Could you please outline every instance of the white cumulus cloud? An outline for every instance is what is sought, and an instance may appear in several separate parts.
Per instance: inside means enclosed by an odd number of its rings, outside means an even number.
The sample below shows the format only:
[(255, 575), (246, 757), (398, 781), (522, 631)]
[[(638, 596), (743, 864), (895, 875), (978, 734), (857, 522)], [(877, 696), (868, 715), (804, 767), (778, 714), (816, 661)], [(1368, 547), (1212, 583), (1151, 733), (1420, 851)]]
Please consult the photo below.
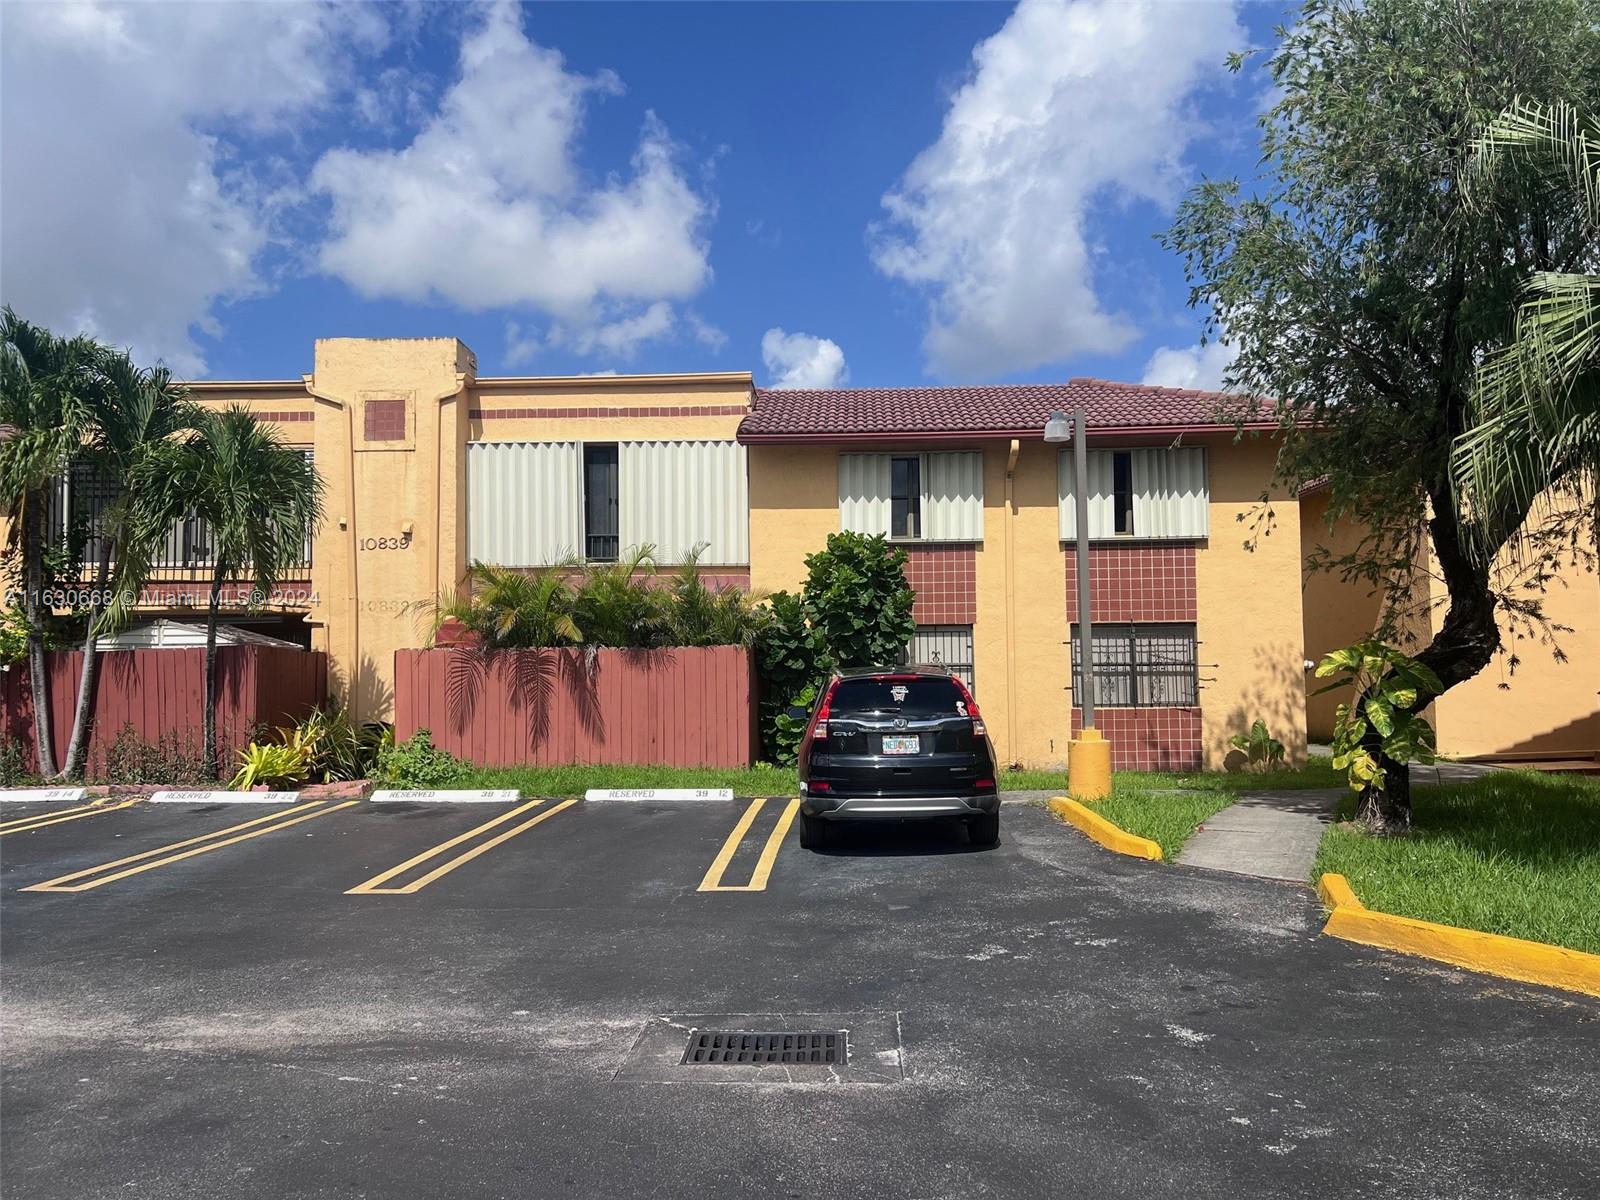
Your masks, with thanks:
[[(671, 303), (695, 295), (709, 280), (708, 246), (702, 230), (714, 206), (689, 180), (664, 125), (649, 114), (627, 172), (596, 182), (585, 179), (573, 156), (590, 99), (620, 92), (622, 83), (609, 71), (588, 77), (568, 70), (561, 53), (528, 40), (515, 7), (504, 3), (491, 7), (460, 44), (459, 77), (412, 142), (399, 150), (334, 149), (323, 156), (312, 173), (312, 189), (332, 199), (330, 235), (320, 250), (320, 266), (365, 296), (420, 301), (441, 299), (469, 310), (503, 307), (535, 310), (553, 320), (547, 342), (578, 350), (626, 355), (643, 342), (667, 335), (677, 320)], [(528, 354), (525, 329), (517, 342)]]
[(1159, 347), (1146, 363), (1141, 382), (1161, 386), (1215, 391), (1222, 387), (1226, 369), (1233, 361), (1236, 351), (1224, 342), (1214, 339), (1204, 345), (1197, 344), (1188, 348)]
[(789, 333), (777, 327), (766, 330), (761, 342), (762, 358), (771, 379), (769, 386), (781, 389), (825, 389), (840, 386), (849, 378), (843, 350), (831, 340), (804, 333)]
[(190, 376), (206, 372), (194, 329), (217, 332), (219, 305), (262, 289), (260, 256), (273, 237), (273, 215), (295, 190), (273, 164), (245, 164), (234, 151), (238, 134), (277, 134), (334, 101), (354, 54), (379, 48), (388, 35), (382, 15), (365, 7), (308, 3), (242, 4), (113, 4), (60, 2), (0, 4), (0, 145), (5, 153), (0, 188), (0, 294), (26, 318), (61, 331), (85, 330)]
[(1102, 304), (1095, 275), (1117, 268), (1100, 260), (1092, 221), (1097, 203), (1143, 200), (1170, 206), (1186, 176), (1181, 155), (1201, 128), (1189, 105), (1197, 88), (1223, 75), (1225, 54), (1246, 44), (1231, 3), (1213, 2), (1176, 5), (1155, 0), (1022, 0), (1003, 28), (974, 49), (972, 77), (952, 98), (939, 139), (919, 154), (883, 201), (890, 220), (871, 231), (873, 262), (882, 273), (925, 291), (929, 301), (923, 348), (931, 370), (946, 377), (971, 378), (1028, 369), (1079, 353), (1113, 353), (1126, 347), (1138, 333), (1129, 319)]

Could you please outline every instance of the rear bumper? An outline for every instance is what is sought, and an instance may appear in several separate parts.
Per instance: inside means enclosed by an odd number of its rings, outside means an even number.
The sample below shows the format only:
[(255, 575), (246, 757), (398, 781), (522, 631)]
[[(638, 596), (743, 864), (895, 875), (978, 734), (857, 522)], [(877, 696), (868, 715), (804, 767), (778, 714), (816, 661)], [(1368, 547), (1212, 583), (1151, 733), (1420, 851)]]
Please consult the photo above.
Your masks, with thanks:
[(842, 822), (884, 820), (901, 820), (937, 817), (991, 815), (999, 812), (1001, 800), (997, 792), (956, 796), (930, 796), (858, 797), (824, 794), (813, 795), (802, 793), (801, 812), (807, 816)]

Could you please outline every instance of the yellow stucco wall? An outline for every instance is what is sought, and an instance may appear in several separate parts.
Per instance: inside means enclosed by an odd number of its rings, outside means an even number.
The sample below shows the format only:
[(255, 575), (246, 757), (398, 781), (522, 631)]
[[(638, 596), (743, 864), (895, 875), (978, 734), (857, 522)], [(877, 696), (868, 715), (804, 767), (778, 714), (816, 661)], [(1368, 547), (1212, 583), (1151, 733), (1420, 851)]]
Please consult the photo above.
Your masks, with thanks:
[(1302, 761), (1305, 748), (1304, 656), (1301, 602), (1300, 511), (1293, 494), (1279, 487), (1267, 492), (1272, 518), (1267, 526), (1258, 523), (1278, 450), (1266, 436), (1249, 436), (1236, 444), (1231, 437), (1206, 438), (1211, 494), (1209, 538), (1197, 554), (1197, 601), (1203, 742), (1207, 766), (1221, 767), (1229, 752), (1228, 739), (1260, 718), (1285, 746), (1291, 762)]
[[(1497, 564), (1499, 586), (1518, 598), (1539, 600), (1552, 629), (1545, 635), (1500, 616), (1503, 651), (1479, 675), (1453, 688), (1431, 707), (1441, 753), (1456, 757), (1559, 758), (1576, 755), (1600, 757), (1600, 576), (1581, 564), (1565, 562), (1555, 578), (1540, 587), (1531, 581), (1529, 568), (1503, 554)], [(1446, 610), (1447, 594), (1436, 570), (1429, 573), (1432, 623), (1436, 629)]]
[[(1579, 564), (1568, 563), (1544, 588), (1543, 611), (1555, 629), (1547, 642), (1502, 616), (1500, 626), (1505, 648), (1481, 674), (1451, 690), (1426, 711), (1437, 732), (1440, 752), (1451, 757), (1555, 758), (1600, 754), (1600, 609), (1600, 578)], [(1304, 573), (1305, 657), (1315, 660), (1332, 649), (1349, 644), (1375, 631), (1380, 621), (1380, 597), (1369, 584), (1342, 581), (1335, 573)], [(1412, 652), (1430, 640), (1447, 611), (1448, 596), (1430, 554), (1419, 570), (1419, 589), (1403, 615), (1408, 631), (1391, 639)], [(1302, 499), (1302, 548), (1307, 555), (1319, 545), (1340, 554), (1354, 548), (1358, 531), (1348, 522), (1327, 523), (1327, 495), (1314, 493)], [(1336, 703), (1350, 699), (1347, 689), (1308, 699), (1308, 727), (1313, 739), (1331, 738)], [(1528, 598), (1539, 594), (1519, 584), (1522, 573), (1503, 555), (1499, 585)], [(1520, 660), (1512, 670), (1511, 655)]]

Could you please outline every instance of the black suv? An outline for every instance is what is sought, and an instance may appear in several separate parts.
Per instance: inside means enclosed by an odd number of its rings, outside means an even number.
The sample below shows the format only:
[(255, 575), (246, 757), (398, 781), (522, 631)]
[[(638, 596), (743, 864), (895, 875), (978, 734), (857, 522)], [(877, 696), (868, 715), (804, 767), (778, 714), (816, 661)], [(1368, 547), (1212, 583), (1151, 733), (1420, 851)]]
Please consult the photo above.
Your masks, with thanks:
[(843, 672), (830, 678), (812, 712), (798, 753), (802, 847), (816, 848), (826, 844), (831, 825), (837, 822), (952, 817), (964, 818), (973, 844), (995, 845), (999, 835), (999, 807), (994, 752), (976, 702), (961, 679), (933, 668), (901, 667)]

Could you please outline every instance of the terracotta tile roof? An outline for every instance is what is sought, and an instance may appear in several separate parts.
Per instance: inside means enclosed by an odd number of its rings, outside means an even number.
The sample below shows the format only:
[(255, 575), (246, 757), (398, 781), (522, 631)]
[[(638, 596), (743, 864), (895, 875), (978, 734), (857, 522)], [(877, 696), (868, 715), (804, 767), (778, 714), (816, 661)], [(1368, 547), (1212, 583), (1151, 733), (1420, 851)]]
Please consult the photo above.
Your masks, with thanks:
[[(876, 439), (910, 436), (939, 439), (981, 436), (1039, 437), (1052, 409), (1071, 414), (1076, 407), (1084, 406), (1091, 430), (1167, 432), (1231, 428), (1242, 399), (1221, 393), (1122, 383), (1079, 377), (1062, 384), (814, 390), (755, 389), (751, 413), (740, 423), (740, 442)], [(1270, 424), (1270, 415), (1264, 414), (1260, 423)]]

